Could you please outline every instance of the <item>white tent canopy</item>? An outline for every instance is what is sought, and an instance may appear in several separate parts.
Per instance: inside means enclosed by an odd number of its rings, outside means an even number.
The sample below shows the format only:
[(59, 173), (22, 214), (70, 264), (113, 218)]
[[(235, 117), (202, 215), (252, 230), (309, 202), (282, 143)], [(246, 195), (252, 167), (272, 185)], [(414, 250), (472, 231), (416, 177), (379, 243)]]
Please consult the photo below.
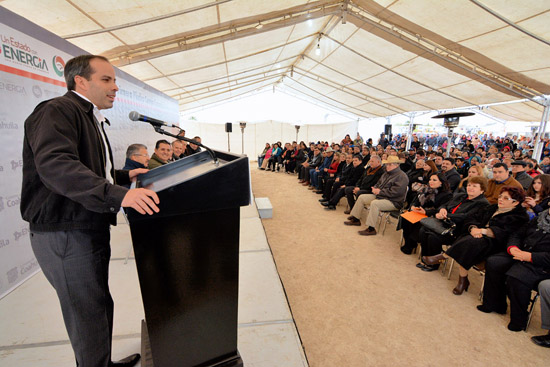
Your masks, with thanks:
[(328, 0), (310, 1), (288, 0), (269, 1), (257, 0), (189, 0), (183, 1), (161, 0), (94, 0), (45, 0), (41, 1), (3, 0), (2, 6), (65, 38), (89, 52), (104, 55), (123, 70), (178, 100), (181, 111), (189, 111), (275, 85), (291, 93), (306, 96), (358, 118), (381, 117), (415, 111), (448, 109), (525, 99), (522, 103), (493, 105), (486, 113), (505, 120), (540, 121), (543, 111), (542, 100), (533, 99), (550, 93), (550, 1), (500, 0)]

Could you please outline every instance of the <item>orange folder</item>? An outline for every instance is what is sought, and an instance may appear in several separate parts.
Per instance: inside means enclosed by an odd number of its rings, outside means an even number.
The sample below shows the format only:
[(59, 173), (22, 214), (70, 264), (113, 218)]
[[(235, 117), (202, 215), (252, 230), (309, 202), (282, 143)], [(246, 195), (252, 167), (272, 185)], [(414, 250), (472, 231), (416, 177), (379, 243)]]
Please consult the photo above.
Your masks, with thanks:
[(426, 215), (419, 213), (411, 211), (407, 211), (409, 212), (402, 213), (401, 216), (402, 217), (411, 223), (413, 223), (413, 224), (418, 222), (422, 219), (427, 217)]

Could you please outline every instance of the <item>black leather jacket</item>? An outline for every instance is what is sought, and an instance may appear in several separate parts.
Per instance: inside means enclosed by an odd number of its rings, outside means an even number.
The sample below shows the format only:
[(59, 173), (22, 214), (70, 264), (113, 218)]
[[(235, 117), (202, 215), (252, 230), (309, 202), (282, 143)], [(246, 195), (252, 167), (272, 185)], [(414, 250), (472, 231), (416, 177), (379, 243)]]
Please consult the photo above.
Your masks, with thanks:
[[(111, 224), (116, 224), (116, 215), (127, 192), (127, 188), (109, 183), (105, 177), (105, 150), (98, 126), (93, 117), (93, 105), (71, 91), (62, 96), (40, 103), (25, 122), (25, 133), (23, 151), (23, 179), (20, 211), (24, 220), (30, 222), (30, 229), (36, 231), (53, 231), (83, 229), (102, 229)], [(128, 171), (117, 171), (113, 169), (111, 173), (116, 183), (125, 184), (129, 182)], [(112, 158), (111, 149), (107, 141), (109, 154)]]

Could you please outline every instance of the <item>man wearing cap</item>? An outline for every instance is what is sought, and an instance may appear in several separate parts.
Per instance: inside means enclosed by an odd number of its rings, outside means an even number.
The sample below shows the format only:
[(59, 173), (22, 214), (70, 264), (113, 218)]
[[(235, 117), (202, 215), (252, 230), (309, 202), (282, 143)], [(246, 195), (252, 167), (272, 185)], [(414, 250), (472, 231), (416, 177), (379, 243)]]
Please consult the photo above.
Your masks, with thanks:
[(388, 159), (382, 162), (385, 166), (386, 171), (372, 189), (372, 194), (366, 194), (359, 196), (356, 203), (353, 208), (345, 224), (350, 225), (360, 226), (360, 219), (363, 209), (370, 205), (370, 210), (366, 221), (367, 229), (358, 232), (362, 235), (376, 235), (375, 226), (381, 211), (389, 211), (401, 209), (403, 206), (407, 191), (408, 183), (408, 176), (399, 168), (400, 162), (399, 158), (391, 155)]
[(512, 168), (512, 172), (515, 179), (520, 183), (524, 190), (527, 190), (530, 186), (533, 181), (533, 179), (530, 175), (526, 173), (526, 169), (527, 163), (523, 161), (519, 160), (516, 160), (511, 163)]

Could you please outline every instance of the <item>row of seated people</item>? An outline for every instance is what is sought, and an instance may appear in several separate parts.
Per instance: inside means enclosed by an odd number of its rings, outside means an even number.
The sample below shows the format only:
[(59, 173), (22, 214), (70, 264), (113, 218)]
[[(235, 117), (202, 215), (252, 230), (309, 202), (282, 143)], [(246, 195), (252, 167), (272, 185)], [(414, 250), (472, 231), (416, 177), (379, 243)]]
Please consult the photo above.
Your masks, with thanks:
[[(548, 204), (550, 200), (550, 175), (540, 175), (535, 177), (525, 192), (521, 184), (510, 174), (506, 164), (496, 162), (491, 168), (491, 179), (487, 181), (480, 166), (471, 166), (466, 178), (457, 177), (454, 158), (443, 158), (439, 170), (435, 161), (417, 159), (414, 168), (406, 173), (401, 170), (402, 160), (395, 156), (389, 156), (385, 161), (376, 155), (370, 155), (368, 165), (364, 167), (361, 155), (334, 154), (330, 148), (323, 151), (315, 146), (313, 168), (308, 164), (302, 164), (299, 177), (301, 183), (323, 196), (319, 201), (328, 210), (333, 210), (342, 197), (347, 196), (349, 208), (345, 213), (350, 215), (344, 224), (360, 226), (363, 209), (370, 208), (366, 220), (366, 229), (358, 232), (362, 235), (376, 235), (375, 226), (381, 211), (399, 210), (406, 206), (410, 211), (451, 223), (453, 230), (443, 234), (418, 222), (414, 223), (401, 219), (398, 226), (403, 230), (404, 244), (400, 251), (409, 255), (420, 243), (423, 261), (416, 265), (422, 271), (433, 271), (438, 269), (440, 263), (451, 257), (459, 264), (459, 281), (452, 293), (459, 295), (469, 288), (468, 271), (472, 266), (486, 261), (487, 280), (484, 290), (484, 303), (478, 307), (479, 311), (505, 313), (507, 307), (506, 296), (510, 297), (511, 319), (508, 328), (513, 331), (524, 330), (527, 322), (527, 310), (531, 293), (542, 280), (550, 279), (550, 216)], [(425, 172), (415, 176), (414, 171), (420, 169)], [(521, 161), (514, 166), (523, 168)], [(448, 245), (447, 251), (443, 251), (443, 245)], [(408, 197), (407, 191), (414, 193)]]

